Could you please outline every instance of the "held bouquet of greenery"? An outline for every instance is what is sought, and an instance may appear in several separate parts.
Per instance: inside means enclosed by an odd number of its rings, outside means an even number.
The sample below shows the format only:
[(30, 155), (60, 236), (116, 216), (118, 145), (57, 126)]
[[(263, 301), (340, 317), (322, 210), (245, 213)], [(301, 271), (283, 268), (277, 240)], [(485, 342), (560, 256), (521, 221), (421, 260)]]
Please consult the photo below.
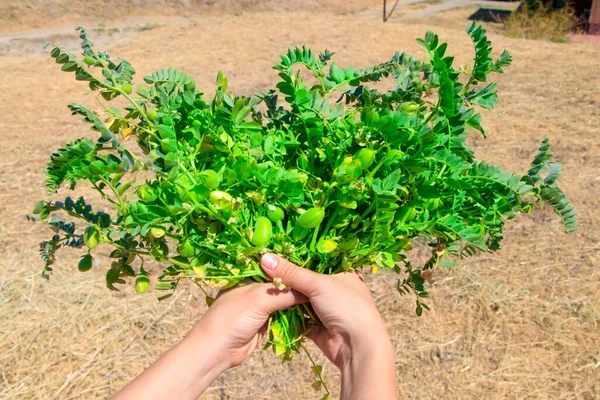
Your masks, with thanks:
[[(250, 97), (236, 96), (227, 91), (227, 79), (219, 72), (215, 96), (207, 102), (186, 73), (171, 68), (154, 72), (133, 90), (134, 69), (129, 62), (95, 49), (84, 27), (78, 27), (83, 49), (82, 58), (55, 46), (49, 54), (78, 80), (86, 82), (101, 104), (121, 96), (130, 103), (125, 109), (106, 106), (99, 112), (74, 103), (68, 106), (73, 113), (81, 116), (100, 137), (78, 139), (53, 153), (45, 174), (50, 195), (66, 184), (71, 189), (85, 180), (114, 208), (111, 213), (96, 211), (82, 198), (38, 202), (29, 218), (49, 224), (54, 233), (50, 240), (40, 243), (46, 278), (59, 248), (70, 247), (85, 250), (78, 267), (83, 272), (93, 267), (92, 251), (100, 244), (112, 247), (112, 263), (106, 274), (106, 286), (112, 290), (134, 277), (138, 294), (148, 290), (150, 278), (143, 261), (152, 258), (165, 265), (154, 288), (169, 291), (161, 300), (169, 296), (183, 278), (226, 289), (247, 280), (262, 282), (268, 279), (257, 263), (265, 250), (277, 253), (304, 267), (327, 275), (364, 267), (392, 269), (399, 276), (397, 288), (401, 294), (412, 292), (416, 295), (416, 313), (421, 314), (428, 296), (423, 271), (456, 265), (446, 255), (466, 256), (499, 250), (504, 223), (520, 212), (529, 212), (540, 202), (548, 202), (562, 219), (567, 233), (576, 230), (575, 211), (556, 184), (562, 167), (550, 161), (549, 140), (543, 139), (529, 169), (524, 175), (517, 175), (483, 161), (477, 161), (466, 141), (469, 129), (485, 133), (475, 106), (491, 109), (497, 101), (496, 84), (487, 82), (488, 75), (509, 65), (512, 57), (505, 51), (494, 61), (484, 29), (473, 24), (467, 30), (476, 48), (473, 68), (456, 70), (444, 44), (431, 32), (417, 41), (427, 50), (425, 63), (398, 52), (387, 62), (363, 69), (336, 65), (329, 50), (317, 55), (306, 47), (290, 49), (275, 67), (280, 79), (276, 89)], [(302, 305), (273, 314), (269, 331), (269, 345), (287, 360), (298, 350), (303, 333), (317, 321), (309, 305)], [(433, 250), (429, 262), (417, 268), (405, 257), (413, 239), (426, 236)], [(395, 84), (391, 90), (380, 91), (368, 86), (385, 78)], [(305, 81), (295, 67), (305, 68), (312, 76)], [(284, 282), (273, 283), (284, 291)]]

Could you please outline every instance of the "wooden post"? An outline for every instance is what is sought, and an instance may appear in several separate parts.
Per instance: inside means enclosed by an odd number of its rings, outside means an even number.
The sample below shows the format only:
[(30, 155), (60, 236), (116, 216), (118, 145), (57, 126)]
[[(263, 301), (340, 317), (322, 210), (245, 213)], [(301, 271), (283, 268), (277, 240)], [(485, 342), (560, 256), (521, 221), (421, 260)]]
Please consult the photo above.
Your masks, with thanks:
[(588, 34), (600, 35), (600, 0), (592, 0), (592, 5), (590, 13), (589, 23), (589, 27)]
[(387, 9), (386, 11), (387, 1), (385, 0), (383, 0), (383, 22), (386, 22), (387, 20)]
[(385, 0), (383, 0), (383, 22), (385, 22), (390, 18), (392, 14), (395, 10), (398, 4), (399, 0), (397, 0), (389, 13), (388, 15), (387, 10), (387, 1)]

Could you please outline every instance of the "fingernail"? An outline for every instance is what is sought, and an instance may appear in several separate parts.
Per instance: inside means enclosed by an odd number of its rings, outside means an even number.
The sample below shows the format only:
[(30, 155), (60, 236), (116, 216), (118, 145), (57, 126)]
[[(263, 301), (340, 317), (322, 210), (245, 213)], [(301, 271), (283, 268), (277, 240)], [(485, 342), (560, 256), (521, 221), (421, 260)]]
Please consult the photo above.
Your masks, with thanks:
[(278, 261), (276, 256), (270, 253), (267, 253), (262, 256), (261, 261), (262, 266), (266, 269), (271, 270), (275, 270), (275, 269), (277, 265)]

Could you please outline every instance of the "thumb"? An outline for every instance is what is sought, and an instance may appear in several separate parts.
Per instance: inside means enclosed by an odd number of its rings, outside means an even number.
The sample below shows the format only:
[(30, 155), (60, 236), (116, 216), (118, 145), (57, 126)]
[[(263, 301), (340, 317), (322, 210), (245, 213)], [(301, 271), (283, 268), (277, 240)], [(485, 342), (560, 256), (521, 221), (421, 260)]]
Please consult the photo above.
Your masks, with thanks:
[(256, 300), (256, 303), (267, 316), (279, 310), (291, 307), (295, 305), (308, 302), (308, 298), (296, 290), (290, 290), (280, 291), (271, 284), (267, 283), (256, 285), (259, 296)]
[(265, 253), (261, 259), (261, 265), (265, 272), (272, 278), (280, 278), (285, 285), (287, 285), (308, 297), (309, 299), (317, 295), (321, 290), (323, 275), (308, 270), (300, 267), (286, 260), (281, 257), (271, 253)]

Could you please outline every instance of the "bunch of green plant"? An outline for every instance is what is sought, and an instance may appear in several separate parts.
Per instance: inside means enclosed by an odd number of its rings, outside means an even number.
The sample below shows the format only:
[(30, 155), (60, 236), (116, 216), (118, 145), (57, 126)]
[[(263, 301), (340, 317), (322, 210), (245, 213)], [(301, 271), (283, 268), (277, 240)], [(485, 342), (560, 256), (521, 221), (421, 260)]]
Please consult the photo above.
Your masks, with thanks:
[[(54, 152), (46, 170), (48, 193), (53, 194), (65, 186), (72, 190), (81, 182), (91, 185), (113, 209), (109, 213), (95, 210), (82, 198), (38, 202), (29, 218), (49, 224), (55, 235), (40, 245), (45, 277), (52, 268), (57, 250), (70, 247), (84, 250), (78, 269), (86, 271), (93, 267), (93, 253), (99, 245), (111, 247), (113, 261), (106, 273), (106, 286), (111, 289), (134, 280), (138, 294), (147, 291), (151, 279), (143, 261), (153, 259), (164, 265), (153, 288), (171, 294), (182, 279), (226, 289), (245, 281), (268, 281), (258, 263), (264, 251), (276, 252), (305, 268), (328, 275), (365, 267), (390, 269), (398, 275), (397, 291), (416, 294), (416, 313), (421, 316), (428, 295), (423, 271), (457, 265), (446, 256), (462, 257), (499, 250), (505, 223), (519, 213), (527, 213), (543, 202), (549, 203), (561, 218), (568, 233), (576, 229), (575, 211), (556, 184), (561, 165), (551, 162), (548, 139), (542, 141), (528, 171), (521, 176), (476, 159), (466, 140), (470, 130), (486, 135), (475, 107), (493, 108), (497, 101), (496, 84), (487, 81), (489, 73), (502, 73), (512, 60), (507, 51), (492, 60), (490, 44), (482, 28), (472, 24), (467, 30), (476, 48), (471, 70), (457, 70), (437, 36), (430, 32), (419, 41), (428, 56), (425, 62), (397, 52), (389, 61), (363, 69), (338, 66), (327, 49), (318, 55), (306, 47), (290, 49), (274, 68), (280, 74), (276, 89), (250, 97), (236, 96), (227, 91), (227, 79), (219, 72), (214, 98), (206, 101), (189, 76), (175, 69), (158, 70), (133, 89), (134, 68), (123, 58), (114, 59), (93, 47), (85, 28), (77, 27), (82, 40), (82, 58), (57, 46), (49, 53), (63, 70), (86, 82), (101, 103), (122, 97), (130, 104), (123, 109), (105, 105), (100, 113), (72, 103), (69, 110), (86, 120), (96, 137), (79, 139)], [(287, 360), (300, 348), (304, 332), (319, 323), (309, 305), (300, 305), (272, 315), (268, 345)], [(433, 252), (426, 265), (414, 266), (406, 256), (413, 239), (426, 237)], [(383, 80), (392, 84), (389, 91), (376, 90), (369, 84)], [(303, 80), (296, 67), (307, 69), (311, 77)], [(273, 282), (284, 291), (285, 283)]]
[(566, 2), (557, 7), (538, 0), (534, 0), (527, 2), (523, 2), (520, 10), (511, 13), (509, 17), (504, 21), (504, 31), (507, 36), (512, 37), (531, 39), (540, 39), (549, 40), (555, 42), (567, 42), (569, 33), (575, 30), (579, 22), (574, 10)]

